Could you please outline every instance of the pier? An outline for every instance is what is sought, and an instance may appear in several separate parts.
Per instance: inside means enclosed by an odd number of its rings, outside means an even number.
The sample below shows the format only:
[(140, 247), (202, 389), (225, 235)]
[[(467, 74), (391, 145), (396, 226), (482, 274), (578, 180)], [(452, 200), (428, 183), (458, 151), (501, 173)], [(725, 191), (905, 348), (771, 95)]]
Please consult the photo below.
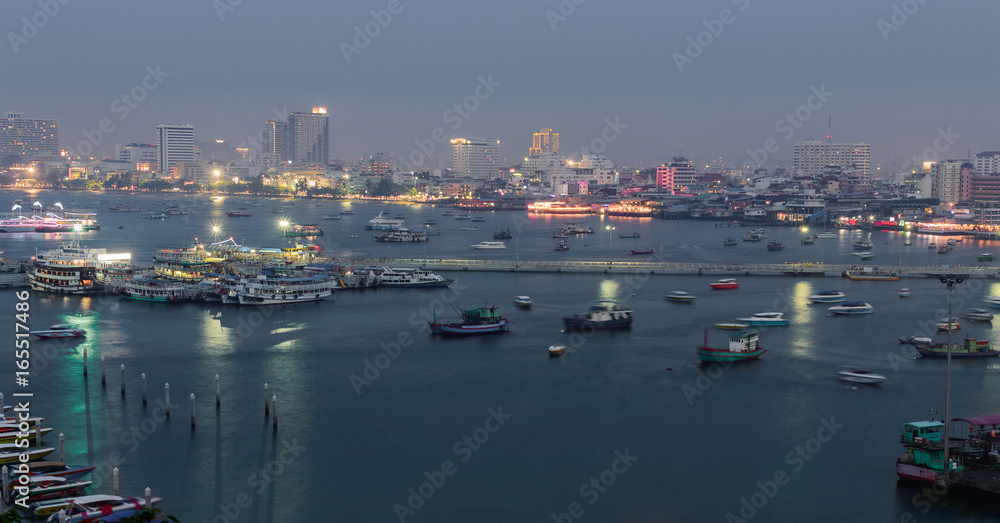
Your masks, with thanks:
[(0, 288), (9, 288), (24, 287), (28, 285), (27, 280), (27, 273), (0, 273)]

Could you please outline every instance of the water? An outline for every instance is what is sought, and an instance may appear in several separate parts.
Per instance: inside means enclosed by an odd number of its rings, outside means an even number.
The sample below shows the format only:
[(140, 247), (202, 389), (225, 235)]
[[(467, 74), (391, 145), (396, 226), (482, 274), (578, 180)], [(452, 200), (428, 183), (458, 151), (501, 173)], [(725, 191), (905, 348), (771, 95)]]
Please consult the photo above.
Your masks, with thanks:
[[(963, 498), (931, 503), (932, 493), (897, 484), (894, 468), (902, 422), (925, 419), (932, 407), (944, 418), (944, 361), (914, 359), (895, 339), (917, 333), (947, 312), (947, 290), (935, 279), (856, 283), (842, 278), (741, 277), (739, 291), (710, 291), (715, 276), (679, 276), (499, 273), (450, 273), (459, 280), (449, 289), (342, 292), (329, 301), (268, 308), (136, 303), (109, 297), (58, 297), (32, 293), (30, 325), (36, 330), (65, 320), (89, 330), (82, 342), (33, 341), (32, 412), (66, 435), (69, 461), (100, 465), (98, 492), (111, 492), (110, 465), (121, 468), (121, 492), (138, 496), (147, 485), (181, 521), (300, 521), (312, 518), (358, 521), (408, 521), (662, 521), (725, 521), (728, 513), (741, 517), (741, 499), (757, 502), (751, 520), (906, 521), (997, 520), (990, 503)], [(358, 234), (356, 251), (372, 256), (447, 256), (606, 259), (609, 233), (570, 239), (572, 251), (556, 254), (549, 232), (565, 218), (522, 218), (524, 213), (489, 213), (478, 234), (458, 231), (470, 223), (440, 216), (442, 209), (409, 207), (402, 212), (413, 225), (434, 218), (443, 234), (427, 244), (387, 246), (370, 242), (362, 225), (382, 208), (369, 204), (333, 225), (318, 220), (342, 204), (303, 208), (297, 203), (294, 219), (326, 228), (323, 244), (328, 252), (351, 252), (349, 234)], [(770, 228), (789, 248), (773, 254), (758, 243), (723, 248), (722, 239), (746, 229), (715, 229), (711, 223), (613, 219), (612, 257), (638, 246), (664, 247), (671, 261), (816, 261), (851, 263), (850, 245), (861, 232), (841, 232), (841, 238), (800, 247), (795, 229)], [(101, 213), (102, 230), (82, 236), (84, 245), (132, 251), (137, 261), (148, 260), (157, 247), (184, 245), (234, 203), (198, 207), (186, 221), (142, 221), (134, 214)], [(711, 324), (773, 309), (785, 312), (792, 325), (761, 329), (762, 360), (724, 368), (701, 368), (694, 350)], [(437, 338), (426, 333), (422, 316), (451, 309), (441, 299), (466, 307), (497, 303), (514, 323), (509, 334), (465, 339)], [(953, 417), (996, 413), (999, 361), (953, 361)], [(583, 311), (591, 301), (615, 295), (636, 312), (632, 330), (581, 337), (561, 332), (561, 317)], [(997, 244), (965, 241), (946, 256), (921, 246), (940, 239), (917, 235), (902, 251), (903, 263), (975, 263), (975, 256)], [(225, 234), (256, 247), (282, 244), (268, 205), (248, 219), (223, 220)], [(808, 305), (807, 295), (836, 288), (875, 307), (875, 314), (857, 317), (827, 317), (825, 305)], [(57, 244), (51, 235), (0, 235), (5, 257), (16, 258)], [(1000, 284), (972, 279), (956, 287), (953, 309), (981, 306), (983, 295), (1000, 293)], [(517, 253), (472, 251), (468, 246), (507, 226), (520, 231)], [(881, 387), (848, 385), (833, 378), (843, 364), (857, 365), (889, 377)], [(890, 265), (900, 249), (898, 233), (873, 233), (878, 262)], [(264, 381), (278, 398), (279, 429), (264, 414)], [(963, 333), (1000, 342), (988, 325), (964, 322)], [(686, 290), (699, 297), (692, 306), (664, 301), (671, 290)], [(162, 416), (163, 383), (170, 382), (172, 415)], [(512, 299), (529, 294), (536, 304), (530, 311), (514, 309)], [(548, 358), (547, 347), (558, 342), (571, 348), (563, 358)], [(15, 293), (2, 291), (0, 310), (14, 311)], [(725, 344), (727, 332), (709, 329), (709, 345)], [(149, 404), (141, 405), (141, 373), (148, 375)], [(214, 407), (216, 373), (222, 381), (222, 408)], [(196, 393), (197, 427), (190, 425), (190, 393)], [(126, 365), (126, 396), (120, 395), (120, 364)], [(89, 377), (82, 377), (83, 347), (89, 351)], [(106, 357), (107, 385), (101, 388), (100, 356)], [(896, 296), (904, 285), (914, 292), (911, 300)], [(0, 370), (9, 377), (15, 371), (8, 358)], [(634, 231), (643, 237), (637, 241), (616, 238)]]

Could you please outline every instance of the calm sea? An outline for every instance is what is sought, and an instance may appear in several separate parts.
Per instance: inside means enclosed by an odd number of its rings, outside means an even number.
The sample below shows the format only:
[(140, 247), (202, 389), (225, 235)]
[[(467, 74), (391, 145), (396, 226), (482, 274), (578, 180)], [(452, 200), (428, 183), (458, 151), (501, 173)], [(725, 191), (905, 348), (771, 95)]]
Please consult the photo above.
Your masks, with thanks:
[[(59, 322), (75, 323), (89, 332), (82, 342), (33, 341), (32, 413), (56, 429), (44, 442), (55, 447), (59, 431), (66, 435), (68, 462), (97, 464), (95, 493), (112, 491), (111, 467), (119, 467), (121, 493), (140, 496), (147, 485), (182, 522), (269, 521), (573, 521), (678, 522), (723, 521), (997, 521), (996, 503), (966, 496), (941, 499), (933, 492), (897, 483), (894, 469), (903, 422), (945, 417), (945, 362), (916, 359), (897, 337), (925, 333), (947, 310), (947, 291), (936, 279), (859, 283), (836, 277), (739, 277), (740, 290), (712, 292), (707, 285), (721, 276), (447, 273), (458, 280), (450, 289), (343, 292), (324, 302), (264, 308), (195, 304), (172, 305), (137, 303), (104, 296), (81, 298), (30, 293), (30, 326), (37, 330)], [(627, 250), (654, 247), (668, 261), (855, 262), (850, 245), (870, 233), (841, 231), (838, 238), (801, 246), (798, 228), (770, 228), (770, 238), (785, 241), (786, 250), (768, 253), (761, 242), (723, 248), (722, 239), (747, 232), (706, 222), (580, 217), (599, 232), (567, 239), (572, 250), (556, 253), (550, 232), (568, 218), (526, 217), (523, 212), (479, 213), (487, 222), (458, 221), (429, 206), (296, 202), (287, 215), (294, 223), (318, 223), (327, 233), (317, 241), (329, 255), (630, 260)], [(287, 245), (277, 225), (276, 202), (261, 199), (250, 219), (225, 218), (225, 210), (250, 203), (176, 196), (174, 204), (192, 204), (191, 216), (142, 221), (140, 214), (164, 208), (162, 196), (129, 195), (142, 213), (100, 213), (102, 230), (81, 235), (83, 245), (132, 252), (136, 263), (147, 266), (156, 249), (230, 237), (254, 248)], [(695, 351), (708, 329), (709, 345), (726, 344), (726, 334), (710, 325), (763, 311), (784, 311), (792, 325), (761, 329), (761, 345), (769, 351), (759, 361), (728, 367), (700, 367)], [(944, 256), (925, 246), (941, 238), (913, 235), (907, 247), (898, 233), (872, 233), (876, 263), (975, 265), (978, 253), (1000, 250), (998, 242), (966, 241)], [(1000, 361), (953, 361), (953, 417), (998, 413)], [(494, 303), (515, 323), (505, 335), (458, 339), (430, 336), (425, 318)], [(561, 317), (581, 312), (594, 300), (615, 297), (635, 311), (632, 330), (583, 336), (561, 332)], [(442, 235), (418, 245), (377, 245), (363, 225), (383, 209), (415, 226), (431, 218)], [(830, 318), (824, 305), (808, 305), (807, 295), (835, 289), (874, 305), (874, 315)], [(18, 259), (59, 244), (54, 234), (0, 234), (5, 259)], [(982, 306), (983, 295), (1000, 294), (1000, 283), (970, 279), (954, 291), (954, 310)], [(107, 208), (115, 202), (112, 194), (39, 192), (34, 197), (46, 203)], [(856, 365), (888, 376), (881, 387), (847, 385), (833, 378), (841, 365)], [(473, 251), (468, 247), (509, 226), (516, 237), (505, 252)], [(988, 324), (965, 324), (959, 334), (1000, 341)], [(264, 382), (277, 398), (278, 429), (264, 413)], [(12, 358), (0, 367), (8, 405), (15, 390)], [(672, 289), (696, 294), (696, 304), (683, 306), (663, 300)], [(0, 310), (14, 316), (15, 292), (0, 290)], [(565, 357), (549, 359), (546, 348), (557, 343), (570, 348)], [(533, 310), (514, 309), (513, 297), (531, 295)], [(170, 383), (171, 415), (164, 415), (164, 383)], [(141, 372), (147, 376), (148, 404), (142, 404)], [(221, 379), (221, 408), (215, 405), (216, 375)], [(913, 299), (899, 299), (900, 287), (911, 288)], [(191, 426), (191, 393), (195, 398), (196, 427)], [(349, 208), (358, 214), (322, 220)], [(84, 349), (88, 354), (89, 376), (83, 377)], [(12, 200), (23, 193), (7, 192), (0, 201)], [(100, 383), (102, 357), (108, 382)], [(618, 238), (636, 231), (640, 239)]]

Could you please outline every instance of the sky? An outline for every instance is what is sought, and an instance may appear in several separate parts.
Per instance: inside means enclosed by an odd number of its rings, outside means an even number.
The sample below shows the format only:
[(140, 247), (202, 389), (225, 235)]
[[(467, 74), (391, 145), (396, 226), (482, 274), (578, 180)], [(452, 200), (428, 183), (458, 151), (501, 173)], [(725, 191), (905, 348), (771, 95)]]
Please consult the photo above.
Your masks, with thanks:
[(562, 154), (578, 157), (586, 150), (605, 153), (615, 164), (659, 163), (681, 154), (702, 165), (720, 157), (733, 166), (754, 159), (766, 164), (790, 164), (795, 142), (832, 134), (834, 142), (871, 142), (873, 165), (888, 169), (913, 159), (959, 158), (1000, 147), (994, 129), (1000, 107), (995, 101), (1000, 70), (990, 61), (1000, 4), (983, 0), (841, 0), (837, 2), (803, 2), (799, 0), (720, 0), (675, 2), (574, 0), (506, 0), (499, 2), (372, 0), (346, 2), (235, 0), (92, 0), (39, 0), (0, 3), (0, 71), (0, 111), (22, 111), (29, 117), (59, 119), (61, 146), (111, 155), (115, 143), (154, 142), (156, 123), (193, 124), (197, 139), (244, 143), (277, 114), (326, 106), (331, 117), (331, 157), (355, 159), (366, 153), (391, 150), (399, 160), (427, 153), (450, 158), (442, 137), (499, 138), (504, 164), (515, 164), (527, 154), (533, 131), (550, 127), (560, 134)]

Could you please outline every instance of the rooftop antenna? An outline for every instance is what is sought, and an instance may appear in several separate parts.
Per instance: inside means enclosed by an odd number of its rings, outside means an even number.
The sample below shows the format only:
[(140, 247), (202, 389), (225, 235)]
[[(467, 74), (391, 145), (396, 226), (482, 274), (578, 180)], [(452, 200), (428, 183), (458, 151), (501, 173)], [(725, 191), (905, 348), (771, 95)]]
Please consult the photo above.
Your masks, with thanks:
[(828, 118), (828, 134), (826, 135), (827, 143), (832, 143), (832, 116), (831, 114)]

